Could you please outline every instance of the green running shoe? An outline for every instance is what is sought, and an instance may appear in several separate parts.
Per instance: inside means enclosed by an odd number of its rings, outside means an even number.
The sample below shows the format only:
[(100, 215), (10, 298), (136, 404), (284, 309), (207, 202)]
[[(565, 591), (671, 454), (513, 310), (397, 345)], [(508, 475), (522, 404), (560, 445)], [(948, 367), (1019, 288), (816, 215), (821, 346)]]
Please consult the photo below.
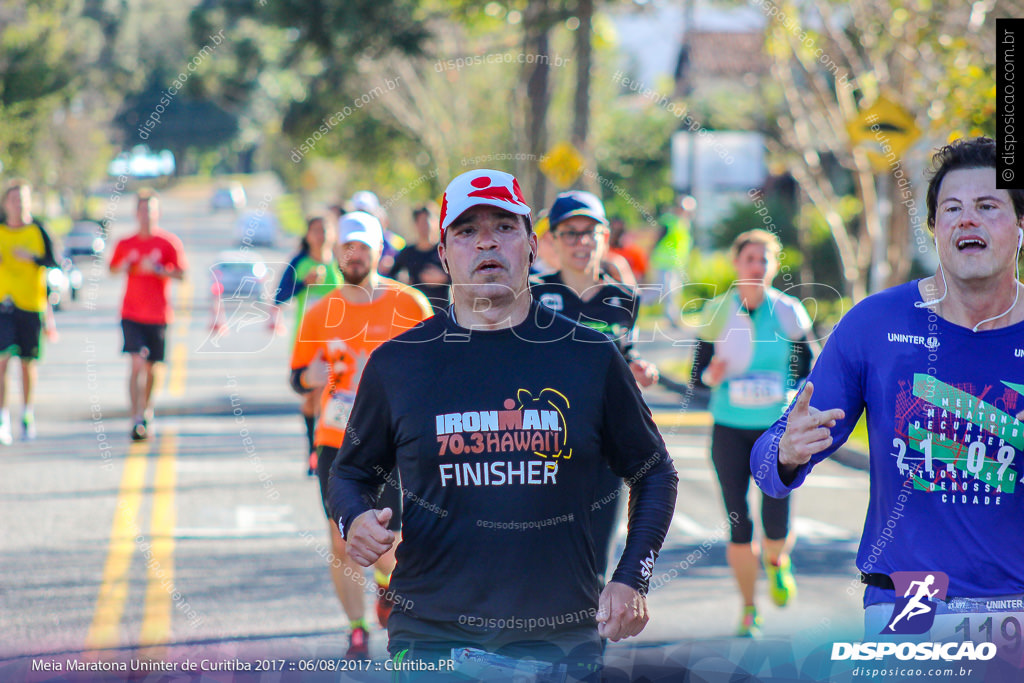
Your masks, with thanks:
[(35, 424), (34, 413), (30, 412), (25, 412), (22, 419), (22, 441), (32, 441), (36, 439), (37, 433)]
[(761, 635), (761, 620), (758, 614), (755, 606), (746, 606), (741, 617), (741, 621), (736, 633), (737, 637), (754, 638), (759, 638)]
[(778, 564), (774, 564), (763, 556), (763, 564), (767, 574), (770, 593), (773, 602), (780, 607), (786, 606), (790, 600), (796, 597), (797, 589), (794, 577), (791, 568), (791, 562), (789, 556), (781, 556), (778, 560)]

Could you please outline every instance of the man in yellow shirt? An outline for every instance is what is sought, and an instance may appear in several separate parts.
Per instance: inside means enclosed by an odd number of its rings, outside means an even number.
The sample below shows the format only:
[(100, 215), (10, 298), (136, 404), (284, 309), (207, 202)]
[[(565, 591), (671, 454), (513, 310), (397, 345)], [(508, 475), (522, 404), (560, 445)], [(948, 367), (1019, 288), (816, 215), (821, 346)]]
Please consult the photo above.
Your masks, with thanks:
[(31, 214), (31, 187), (24, 180), (13, 180), (6, 189), (3, 198), (4, 219), (0, 226), (0, 445), (10, 445), (13, 441), (10, 414), (6, 406), (6, 378), (9, 361), (13, 355), (19, 356), (22, 372), (23, 409), (22, 420), (22, 440), (32, 440), (36, 437), (32, 400), (36, 376), (35, 362), (40, 356), (40, 339), (47, 302), (46, 270), (56, 265), (52, 243), (44, 228)]

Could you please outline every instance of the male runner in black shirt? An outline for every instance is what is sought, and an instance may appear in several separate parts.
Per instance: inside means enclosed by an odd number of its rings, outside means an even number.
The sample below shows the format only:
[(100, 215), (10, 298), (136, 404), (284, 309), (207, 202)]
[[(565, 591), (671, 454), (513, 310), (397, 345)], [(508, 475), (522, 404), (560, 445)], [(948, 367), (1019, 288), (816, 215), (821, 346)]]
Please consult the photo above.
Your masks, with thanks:
[[(622, 354), (603, 335), (578, 325), (531, 300), (527, 270), (537, 251), (529, 211), (514, 177), (501, 171), (475, 170), (455, 178), (447, 188), (442, 208), (440, 257), (453, 282), (453, 307), (378, 348), (367, 363), (330, 484), (330, 505), (356, 562), (368, 566), (392, 545), (395, 536), (385, 528), (392, 511), (373, 509), (378, 491), (397, 462), (404, 491), (403, 534), (391, 587), (400, 598), (388, 623), (391, 654), (421, 661), (449, 658), (452, 648), (471, 646), (515, 657), (593, 663), (601, 656), (603, 637), (615, 641), (638, 634), (648, 621), (645, 592), (674, 509), (677, 478), (666, 449)], [(589, 515), (601, 472), (608, 467), (630, 484), (630, 525), (624, 552), (610, 582), (601, 587)]]
[(447, 308), (449, 300), (448, 289), (448, 276), (442, 269), (438, 254), (435, 232), (431, 224), (430, 210), (425, 206), (421, 206), (413, 211), (413, 217), (417, 240), (403, 248), (395, 258), (390, 277), (412, 285), (427, 297), (436, 313)]

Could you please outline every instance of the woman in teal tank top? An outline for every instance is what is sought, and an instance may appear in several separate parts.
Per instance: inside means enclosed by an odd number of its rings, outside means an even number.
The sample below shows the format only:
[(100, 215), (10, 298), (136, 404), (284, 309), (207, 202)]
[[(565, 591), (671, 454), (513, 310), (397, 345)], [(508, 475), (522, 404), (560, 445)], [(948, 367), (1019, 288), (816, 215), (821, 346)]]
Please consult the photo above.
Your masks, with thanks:
[[(751, 637), (760, 635), (760, 622), (755, 603), (759, 548), (753, 537), (754, 527), (746, 500), (751, 476), (749, 461), (752, 444), (783, 412), (799, 380), (807, 375), (816, 346), (810, 344), (811, 321), (801, 302), (770, 286), (778, 271), (781, 245), (775, 235), (763, 230), (751, 230), (738, 236), (731, 247), (738, 278), (728, 292), (709, 303), (706, 323), (700, 328), (694, 375), (711, 389), (710, 409), (714, 422), (712, 437), (712, 457), (732, 531), (726, 556), (743, 598), (743, 610), (737, 635)], [(789, 498), (777, 499), (761, 495), (762, 561), (766, 570), (771, 597), (777, 606), (784, 606), (797, 594), (788, 556), (794, 540), (789, 531)]]

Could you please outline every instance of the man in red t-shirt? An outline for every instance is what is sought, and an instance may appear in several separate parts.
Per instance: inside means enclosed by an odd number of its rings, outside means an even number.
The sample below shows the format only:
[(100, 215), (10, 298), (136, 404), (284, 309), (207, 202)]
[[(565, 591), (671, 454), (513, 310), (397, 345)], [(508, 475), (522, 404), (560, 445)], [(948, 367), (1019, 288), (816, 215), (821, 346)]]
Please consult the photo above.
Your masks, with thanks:
[(139, 192), (136, 215), (139, 227), (138, 233), (117, 242), (109, 267), (112, 273), (127, 272), (127, 282), (121, 312), (124, 341), (123, 352), (131, 354), (131, 368), (129, 382), (129, 395), (132, 419), (131, 438), (136, 441), (147, 439), (148, 420), (152, 419), (151, 401), (154, 383), (154, 364), (164, 360), (166, 329), (173, 316), (169, 295), (169, 279), (183, 280), (187, 266), (182, 243), (178, 237), (159, 228), (159, 199), (155, 192), (144, 190)]

